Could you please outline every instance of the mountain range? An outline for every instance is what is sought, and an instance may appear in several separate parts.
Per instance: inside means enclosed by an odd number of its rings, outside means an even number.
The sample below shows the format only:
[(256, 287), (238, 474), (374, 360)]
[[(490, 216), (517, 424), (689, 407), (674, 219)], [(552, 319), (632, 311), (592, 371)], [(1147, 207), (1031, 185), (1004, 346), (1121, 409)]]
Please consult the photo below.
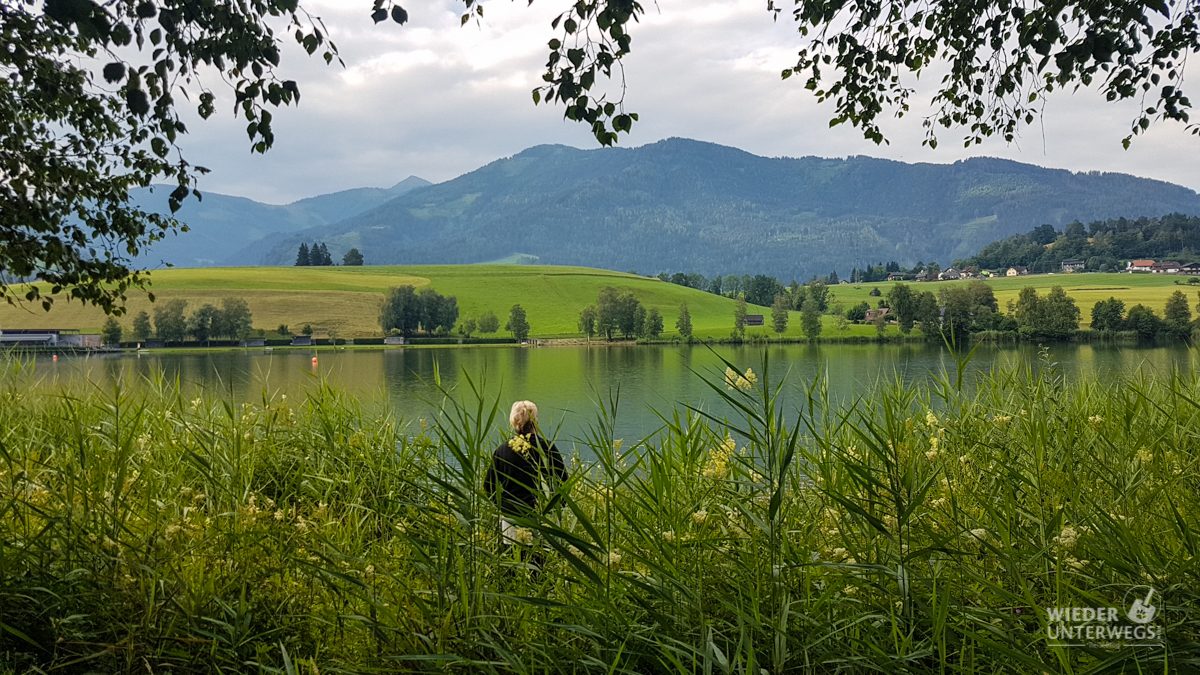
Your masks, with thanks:
[[(155, 267), (167, 263), (182, 267), (198, 267), (232, 263), (239, 252), (266, 237), (287, 235), (330, 224), (387, 202), (414, 189), (431, 184), (414, 175), (389, 188), (356, 188), (303, 199), (284, 205), (271, 205), (245, 198), (204, 191), (202, 200), (188, 199), (175, 215), (179, 221), (188, 225), (190, 231), (165, 238), (149, 247), (136, 261), (140, 265)], [(157, 186), (134, 190), (134, 203), (149, 211), (167, 213), (167, 199), (173, 186)]]
[[(841, 159), (761, 157), (733, 148), (687, 139), (670, 139), (636, 148), (577, 149), (558, 145), (536, 146), (443, 183), (419, 185), (416, 178), (388, 190), (341, 192), (274, 208), (231, 197), (188, 206), (181, 216), (187, 222), (191, 207), (205, 219), (190, 221), (194, 233), (208, 235), (209, 222), (244, 231), (240, 248), (222, 234), (212, 235), (211, 260), (227, 264), (292, 264), (299, 242), (324, 240), (337, 260), (349, 247), (359, 247), (369, 264), (466, 263), (519, 259), (643, 272), (760, 273), (799, 279), (880, 261), (947, 261), (972, 255), (987, 243), (1047, 222), (1060, 228), (1069, 222), (1172, 213), (1200, 214), (1200, 194), (1170, 183), (1115, 173), (1079, 173), (990, 158), (974, 158), (949, 164), (909, 163), (858, 156)], [(266, 220), (260, 206), (279, 219)]]

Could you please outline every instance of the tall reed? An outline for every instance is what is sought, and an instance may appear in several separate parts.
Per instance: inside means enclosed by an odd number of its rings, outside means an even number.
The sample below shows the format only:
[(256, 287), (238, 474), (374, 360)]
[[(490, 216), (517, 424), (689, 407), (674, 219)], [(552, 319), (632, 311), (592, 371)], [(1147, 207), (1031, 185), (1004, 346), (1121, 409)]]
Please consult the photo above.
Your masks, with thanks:
[[(365, 405), (316, 380), (301, 401), (267, 391), (252, 404), (200, 393), (159, 375), (109, 388), (52, 389), (26, 364), (7, 362), (0, 378), (0, 671), (355, 671), (784, 673), (808, 670), (852, 672), (1050, 672), (1183, 671), (1200, 666), (1200, 596), (1194, 527), (1200, 520), (1200, 381), (1191, 373), (1136, 377), (1119, 382), (1066, 382), (1047, 361), (987, 374), (964, 387), (962, 369), (922, 384), (883, 383), (848, 404), (830, 402), (824, 381), (767, 382), (765, 364), (728, 364), (725, 373), (704, 374), (723, 402), (718, 410), (677, 406), (641, 439), (613, 439), (616, 418), (629, 402), (615, 392), (598, 395), (596, 417), (571, 464), (571, 475), (545, 516), (521, 521), (549, 551), (540, 571), (500, 543), (495, 509), (481, 488), (492, 450), (502, 439), (503, 414), (472, 377), (440, 400), (430, 421), (400, 422), (379, 402)], [(1158, 647), (1059, 646), (1047, 637), (1047, 607), (1120, 605), (1126, 590), (1141, 584), (1156, 588), (1164, 643)]]

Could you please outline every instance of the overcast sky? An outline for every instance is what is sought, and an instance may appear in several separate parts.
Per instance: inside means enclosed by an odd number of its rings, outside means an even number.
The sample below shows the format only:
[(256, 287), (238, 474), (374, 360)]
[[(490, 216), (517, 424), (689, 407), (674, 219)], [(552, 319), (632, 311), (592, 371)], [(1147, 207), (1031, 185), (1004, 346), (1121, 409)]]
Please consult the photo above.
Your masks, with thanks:
[[(201, 188), (276, 203), (353, 187), (390, 185), (412, 174), (440, 183), (536, 144), (560, 143), (583, 148), (597, 147), (587, 127), (562, 119), (561, 107), (534, 106), (529, 92), (540, 82), (552, 18), (568, 5), (562, 0), (487, 2), (484, 21), (460, 27), (461, 1), (405, 2), (411, 18), (406, 26), (370, 22), (370, 0), (304, 0), (303, 5), (323, 18), (347, 66), (327, 66), (296, 48), (286, 50), (280, 76), (298, 80), (302, 93), (301, 105), (276, 112), (276, 145), (265, 157), (250, 154), (242, 120), (234, 120), (227, 104), (208, 122), (193, 123), (183, 146), (189, 160), (213, 169)], [(1116, 171), (1165, 180), (1200, 191), (1200, 139), (1169, 123), (1153, 128), (1127, 151), (1120, 147), (1137, 106), (1106, 104), (1095, 92), (1051, 97), (1042, 120), (1025, 129), (1014, 145), (996, 141), (963, 149), (959, 133), (943, 130), (937, 151), (922, 147), (921, 119), (930, 109), (917, 99), (909, 115), (884, 126), (892, 144), (882, 146), (863, 140), (853, 127), (827, 128), (832, 106), (818, 104), (797, 78), (781, 82), (778, 72), (793, 64), (798, 36), (786, 20), (773, 23), (762, 0), (660, 0), (632, 30), (634, 51), (626, 60), (627, 110), (639, 112), (642, 120), (619, 143), (632, 147), (676, 136), (715, 142), (767, 156), (824, 156), (870, 155), (907, 161), (948, 163), (965, 157), (987, 155), (1078, 171)]]

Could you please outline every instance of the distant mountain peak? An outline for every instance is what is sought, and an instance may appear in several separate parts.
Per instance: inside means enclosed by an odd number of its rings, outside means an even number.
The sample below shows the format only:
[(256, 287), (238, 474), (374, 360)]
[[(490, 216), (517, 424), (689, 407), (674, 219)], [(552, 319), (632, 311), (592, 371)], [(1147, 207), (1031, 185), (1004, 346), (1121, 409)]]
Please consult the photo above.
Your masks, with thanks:
[(434, 184), (430, 181), (415, 175), (411, 175), (386, 189), (390, 192), (400, 190), (413, 189), (428, 186)]

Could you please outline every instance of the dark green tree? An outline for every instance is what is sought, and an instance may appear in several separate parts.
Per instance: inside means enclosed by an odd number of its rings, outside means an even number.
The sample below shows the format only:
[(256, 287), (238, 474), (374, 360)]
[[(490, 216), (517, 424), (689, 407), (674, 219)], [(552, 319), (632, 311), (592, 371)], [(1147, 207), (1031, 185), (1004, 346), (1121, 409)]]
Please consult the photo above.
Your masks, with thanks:
[(156, 334), (159, 339), (166, 341), (182, 341), (188, 333), (188, 323), (186, 315), (186, 301), (179, 299), (173, 299), (154, 307), (154, 321)]
[(1019, 333), (1026, 337), (1052, 339), (1066, 339), (1078, 329), (1080, 312), (1073, 299), (1069, 297), (1061, 287), (1054, 286), (1045, 297), (1039, 297), (1035, 289), (1028, 287), (1022, 288), (1012, 311)]
[(660, 337), (664, 328), (664, 320), (659, 310), (655, 308), (651, 308), (646, 314), (643, 331), (642, 334), (644, 338), (651, 339), (656, 339)]
[(777, 293), (774, 298), (771, 307), (773, 328), (776, 333), (781, 336), (787, 329), (789, 317), (789, 302), (783, 293)]
[(956, 346), (968, 345), (970, 333), (994, 329), (999, 325), (1000, 317), (998, 310), (998, 305), (991, 287), (980, 281), (974, 281), (962, 286), (955, 286), (942, 289), (938, 295), (942, 313), (941, 336)]
[(740, 340), (744, 339), (747, 313), (747, 303), (744, 295), (739, 293), (734, 310), (734, 323), (732, 335), (733, 339)]
[(936, 296), (930, 291), (922, 291), (917, 295), (916, 308), (916, 316), (923, 334), (930, 338), (940, 335), (942, 319), (942, 312)]
[(527, 339), (531, 328), (527, 318), (525, 310), (519, 304), (515, 304), (510, 310), (509, 318), (504, 328), (510, 332), (515, 339), (519, 341), (523, 341)]
[(862, 301), (848, 310), (845, 315), (848, 320), (857, 322), (865, 320), (867, 313), (870, 309), (870, 305), (866, 301)]
[(384, 332), (396, 330), (406, 337), (414, 336), (420, 327), (421, 319), (421, 304), (417, 296), (415, 288), (410, 285), (404, 285), (390, 290), (386, 296), (380, 312), (380, 323)]
[(331, 266), (334, 264), (331, 256), (324, 242), (314, 242), (309, 249), (309, 255), (310, 265), (315, 266)]
[(478, 329), (480, 333), (487, 334), (491, 334), (497, 332), (500, 327), (498, 318), (493, 311), (486, 311), (478, 318)]
[(1052, 225), (1048, 224), (1042, 224), (1032, 230), (1030, 235), (1034, 242), (1040, 246), (1044, 246), (1052, 243), (1058, 238), (1058, 233)]
[(775, 277), (760, 274), (751, 278), (749, 285), (745, 292), (745, 296), (748, 303), (763, 306), (770, 306), (775, 296), (783, 292), (784, 288)]
[(473, 318), (468, 318), (460, 322), (458, 331), (463, 337), (468, 338), (477, 330), (477, 321)]
[(829, 294), (829, 287), (822, 281), (816, 280), (809, 283), (806, 288), (807, 292), (806, 303), (810, 300), (815, 303), (815, 310), (819, 313), (823, 313), (828, 310)]
[(595, 306), (589, 305), (582, 310), (580, 314), (578, 324), (580, 332), (587, 336), (589, 339), (594, 336), (596, 332), (597, 314)]
[(226, 297), (222, 301), (221, 308), (213, 323), (213, 335), (241, 341), (247, 338), (253, 329), (253, 323), (252, 314), (246, 301), (241, 298)]
[(106, 319), (101, 332), (103, 344), (110, 346), (118, 346), (121, 341), (123, 331), (121, 326), (114, 317), (111, 316)]
[(1190, 308), (1185, 294), (1179, 290), (1175, 290), (1167, 300), (1164, 313), (1164, 325), (1166, 333), (1174, 339), (1180, 340), (1190, 338), (1192, 330), (1192, 317)]
[(361, 252), (356, 248), (352, 248), (343, 255), (342, 266), (360, 266), (364, 265), (364, 258)]
[(1125, 312), (1125, 303), (1113, 296), (1106, 300), (1099, 301), (1092, 307), (1090, 327), (1094, 330), (1109, 333), (1124, 330)]
[(1019, 292), (1017, 300), (1011, 307), (1011, 313), (1017, 323), (1019, 332), (1024, 336), (1031, 337), (1037, 335), (1038, 326), (1044, 319), (1042, 307), (1036, 289), (1029, 287), (1023, 287)]
[(1073, 298), (1068, 295), (1062, 287), (1055, 285), (1041, 301), (1041, 309), (1042, 319), (1040, 323), (1040, 331), (1043, 336), (1056, 339), (1065, 339), (1069, 337), (1079, 329), (1080, 311)]
[(152, 329), (150, 315), (146, 312), (141, 310), (134, 318), (132, 325), (133, 336), (136, 341), (143, 342), (148, 341), (154, 334)]
[(642, 338), (646, 337), (647, 310), (639, 301), (633, 310), (633, 316), (631, 332), (626, 334), (626, 338), (636, 336)]
[(805, 337), (811, 341), (817, 339), (820, 335), (822, 326), (820, 306), (815, 296), (810, 292), (809, 297), (807, 297), (801, 310), (801, 326)]
[(611, 287), (605, 287), (599, 292), (595, 306), (596, 318), (596, 331), (605, 336), (605, 340), (611, 340), (616, 332), (620, 332), (626, 339), (641, 334), (645, 315), (645, 310), (638, 299), (629, 290), (621, 290)]
[(298, 266), (309, 266), (312, 264), (311, 259), (311, 255), (307, 244), (302, 242), (299, 246), (296, 261), (293, 265)]
[(1164, 331), (1165, 327), (1163, 320), (1150, 308), (1141, 304), (1136, 304), (1129, 309), (1125, 324), (1127, 330), (1134, 331), (1139, 339), (1146, 340), (1151, 340), (1156, 338)]
[(213, 337), (213, 327), (219, 320), (220, 310), (211, 304), (206, 303), (196, 310), (196, 312), (189, 318), (187, 332), (200, 342), (207, 342)]
[(892, 287), (887, 296), (888, 304), (901, 332), (906, 335), (910, 333), (917, 319), (917, 296), (908, 285), (900, 283)]
[(693, 333), (693, 328), (689, 310), (686, 304), (681, 305), (679, 315), (675, 324), (680, 336), (687, 340), (691, 340)]

